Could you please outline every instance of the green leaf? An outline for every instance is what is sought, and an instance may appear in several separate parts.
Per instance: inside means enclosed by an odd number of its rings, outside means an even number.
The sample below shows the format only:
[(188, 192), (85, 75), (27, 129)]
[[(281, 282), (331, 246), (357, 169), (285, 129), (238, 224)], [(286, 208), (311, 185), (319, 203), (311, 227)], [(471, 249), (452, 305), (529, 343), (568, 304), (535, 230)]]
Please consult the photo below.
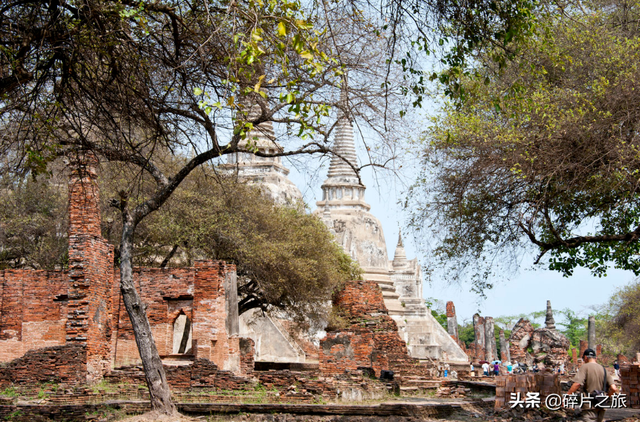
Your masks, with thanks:
[(283, 37), (286, 36), (286, 32), (287, 33), (285, 24), (282, 21), (278, 23), (277, 29), (278, 35)]

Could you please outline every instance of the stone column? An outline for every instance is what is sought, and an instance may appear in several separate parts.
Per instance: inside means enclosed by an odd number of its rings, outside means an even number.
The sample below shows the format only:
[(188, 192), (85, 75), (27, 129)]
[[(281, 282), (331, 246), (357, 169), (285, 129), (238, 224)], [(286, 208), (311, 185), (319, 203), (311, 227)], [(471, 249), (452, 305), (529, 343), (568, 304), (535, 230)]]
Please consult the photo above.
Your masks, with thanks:
[(602, 352), (602, 344), (598, 344), (596, 347), (595, 352), (596, 350), (596, 354), (599, 358)]
[(485, 319), (477, 313), (473, 315), (473, 320), (475, 339), (474, 343), (476, 354), (476, 359), (481, 360), (485, 360)]
[(593, 349), (595, 352), (596, 346), (596, 341), (595, 322), (595, 318), (592, 314), (588, 319), (588, 348)]
[(485, 359), (489, 361), (498, 359), (497, 352), (494, 327), (494, 321), (492, 317), (485, 317), (485, 342), (486, 346)]
[(545, 323), (547, 329), (554, 330), (556, 329), (555, 325), (555, 321), (554, 319), (552, 310), (550, 300), (547, 300), (547, 305)]
[(582, 340), (580, 340), (580, 344), (579, 358), (582, 358), (583, 354), (584, 356), (584, 351), (587, 349), (588, 345), (588, 344), (586, 341)]
[(500, 357), (503, 362), (511, 361), (510, 354), (509, 345), (505, 338), (505, 334), (503, 329), (501, 329), (499, 333), (499, 338), (501, 351), (501, 355)]
[(458, 327), (457, 320), (454, 303), (451, 301), (447, 301), (446, 306), (447, 326), (448, 332), (457, 342), (459, 338), (458, 333)]
[(573, 348), (572, 351), (572, 363), (577, 366), (578, 361), (577, 360), (577, 349)]

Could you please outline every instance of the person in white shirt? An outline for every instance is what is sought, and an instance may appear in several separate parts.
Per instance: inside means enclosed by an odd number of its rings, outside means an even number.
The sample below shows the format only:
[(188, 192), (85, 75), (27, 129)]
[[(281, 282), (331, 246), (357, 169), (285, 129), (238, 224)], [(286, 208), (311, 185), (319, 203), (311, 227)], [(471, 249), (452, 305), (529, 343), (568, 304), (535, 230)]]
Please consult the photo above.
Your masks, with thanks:
[(482, 364), (482, 368), (483, 370), (484, 376), (489, 376), (489, 364), (486, 362)]

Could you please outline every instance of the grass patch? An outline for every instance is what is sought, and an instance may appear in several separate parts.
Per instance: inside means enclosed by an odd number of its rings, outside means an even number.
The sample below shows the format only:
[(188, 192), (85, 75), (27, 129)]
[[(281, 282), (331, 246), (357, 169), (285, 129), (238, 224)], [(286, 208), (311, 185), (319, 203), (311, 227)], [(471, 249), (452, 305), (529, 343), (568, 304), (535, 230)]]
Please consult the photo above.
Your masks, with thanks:
[(18, 392), (15, 386), (11, 386), (9, 387), (8, 387), (0, 393), (0, 395), (7, 396), (5, 397), (10, 397), (14, 398), (18, 396)]

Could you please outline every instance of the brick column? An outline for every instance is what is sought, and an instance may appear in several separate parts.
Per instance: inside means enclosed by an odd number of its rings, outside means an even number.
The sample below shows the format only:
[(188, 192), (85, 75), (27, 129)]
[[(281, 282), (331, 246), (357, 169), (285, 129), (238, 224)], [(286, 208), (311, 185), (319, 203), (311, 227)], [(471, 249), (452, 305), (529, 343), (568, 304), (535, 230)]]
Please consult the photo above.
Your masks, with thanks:
[(499, 335), (501, 351), (501, 354), (500, 359), (504, 362), (511, 361), (510, 354), (509, 346), (508, 343), (505, 338), (505, 334), (503, 329), (501, 329)]
[(485, 317), (485, 359), (490, 361), (498, 359), (496, 343), (495, 336), (494, 322), (493, 317)]
[(454, 303), (451, 301), (447, 301), (446, 306), (447, 326), (448, 332), (457, 342), (459, 338), (458, 333), (458, 327), (456, 313)]
[(69, 187), (69, 282), (66, 330), (66, 344), (78, 344), (86, 347), (87, 382), (98, 381), (111, 365), (111, 355), (110, 351), (112, 302), (110, 293), (113, 285), (113, 246), (101, 237), (100, 226), (99, 195), (96, 170), (97, 161), (94, 155), (86, 155), (72, 159)]
[(579, 347), (580, 347), (579, 354), (578, 358), (582, 358), (586, 349), (587, 349), (588, 345), (588, 344), (586, 341), (582, 340), (580, 340)]
[(476, 313), (473, 317), (473, 322), (475, 338), (474, 344), (475, 342), (476, 360), (485, 360), (485, 327), (484, 323), (485, 321), (483, 317)]
[(193, 338), (198, 340), (194, 347), (194, 352), (197, 358), (209, 359), (221, 368), (226, 370), (230, 370), (236, 373), (240, 372), (239, 337), (235, 336), (230, 337), (227, 330), (226, 295), (224, 287), (228, 273), (235, 272), (235, 266), (227, 264), (222, 261), (197, 261), (194, 266), (196, 271), (194, 282), (193, 317), (192, 326)]

